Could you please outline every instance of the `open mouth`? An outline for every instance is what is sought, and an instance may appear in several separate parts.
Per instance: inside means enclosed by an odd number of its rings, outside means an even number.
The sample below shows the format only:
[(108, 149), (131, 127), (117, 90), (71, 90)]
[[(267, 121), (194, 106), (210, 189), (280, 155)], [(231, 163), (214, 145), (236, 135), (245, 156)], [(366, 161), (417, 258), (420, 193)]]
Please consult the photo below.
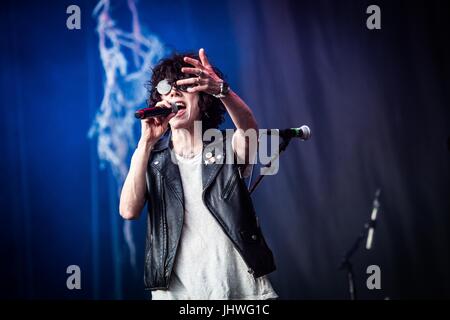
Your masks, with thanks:
[(178, 111), (176, 115), (176, 117), (178, 117), (185, 113), (186, 107), (186, 105), (182, 102), (177, 102), (175, 103), (178, 109)]
[(176, 117), (178, 117), (182, 115), (186, 112), (186, 106), (182, 103), (178, 102), (176, 103), (178, 110), (178, 111), (176, 115)]
[(184, 109), (186, 109), (186, 107), (184, 103), (180, 102), (177, 102), (175, 103), (177, 107), (179, 110)]

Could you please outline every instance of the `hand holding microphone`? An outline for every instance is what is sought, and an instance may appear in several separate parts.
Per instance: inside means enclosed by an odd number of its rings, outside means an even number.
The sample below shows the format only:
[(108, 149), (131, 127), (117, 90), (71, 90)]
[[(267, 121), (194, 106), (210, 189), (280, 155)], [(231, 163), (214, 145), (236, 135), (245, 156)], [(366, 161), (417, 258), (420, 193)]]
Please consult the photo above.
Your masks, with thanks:
[(139, 142), (148, 145), (154, 145), (164, 133), (167, 129), (169, 121), (177, 114), (178, 108), (176, 104), (171, 104), (167, 101), (163, 100), (156, 103), (155, 107), (151, 108), (147, 108), (139, 110), (135, 113), (135, 118), (141, 119), (141, 137)]

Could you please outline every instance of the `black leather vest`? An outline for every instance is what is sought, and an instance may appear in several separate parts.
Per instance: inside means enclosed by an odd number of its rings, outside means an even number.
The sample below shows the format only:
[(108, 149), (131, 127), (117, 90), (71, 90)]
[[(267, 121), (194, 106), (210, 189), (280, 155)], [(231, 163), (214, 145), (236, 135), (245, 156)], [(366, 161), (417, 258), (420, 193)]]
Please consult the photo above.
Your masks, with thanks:
[[(267, 245), (261, 231), (247, 187), (240, 174), (238, 164), (225, 164), (226, 157), (233, 156), (231, 145), (222, 140), (204, 144), (202, 164), (203, 202), (240, 254), (248, 267), (248, 271), (256, 278), (276, 270), (272, 252)], [(168, 289), (183, 226), (184, 212), (183, 190), (178, 165), (171, 160), (171, 150), (169, 146), (171, 134), (169, 129), (155, 146), (151, 153), (147, 168), (148, 210), (147, 235), (146, 239), (144, 281), (146, 289), (154, 290), (159, 289)]]

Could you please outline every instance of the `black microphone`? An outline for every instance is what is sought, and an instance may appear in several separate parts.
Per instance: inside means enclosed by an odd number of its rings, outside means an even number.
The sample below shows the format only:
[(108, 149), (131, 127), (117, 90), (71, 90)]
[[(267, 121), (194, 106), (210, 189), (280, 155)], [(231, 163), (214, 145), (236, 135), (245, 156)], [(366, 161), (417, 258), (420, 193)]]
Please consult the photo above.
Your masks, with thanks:
[(135, 112), (135, 117), (139, 119), (145, 119), (150, 117), (154, 117), (161, 116), (165, 117), (172, 113), (172, 112), (177, 113), (179, 109), (184, 108), (184, 106), (180, 105), (175, 104), (177, 103), (173, 103), (171, 104), (172, 108), (158, 107), (153, 107), (141, 109)]
[[(309, 127), (305, 125), (302, 126), (298, 128), (294, 128), (280, 129), (282, 130), (276, 129), (274, 129), (279, 131), (279, 136), (286, 139), (295, 138), (299, 138), (302, 140), (308, 140), (311, 136), (311, 131)], [(273, 130), (269, 130), (267, 134), (272, 134), (271, 131)]]

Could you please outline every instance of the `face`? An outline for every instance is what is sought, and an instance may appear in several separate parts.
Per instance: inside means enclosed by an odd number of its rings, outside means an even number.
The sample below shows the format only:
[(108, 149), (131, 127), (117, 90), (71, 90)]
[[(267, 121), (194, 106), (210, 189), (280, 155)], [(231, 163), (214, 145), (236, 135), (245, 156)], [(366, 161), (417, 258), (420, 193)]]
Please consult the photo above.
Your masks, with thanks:
[(187, 108), (181, 109), (177, 112), (176, 116), (172, 118), (169, 122), (170, 126), (174, 129), (178, 129), (182, 128), (189, 129), (193, 127), (195, 121), (201, 119), (200, 112), (198, 105), (199, 99), (199, 94), (186, 92), (179, 89), (173, 86), (167, 94), (161, 94), (161, 99), (171, 103), (183, 104)]

